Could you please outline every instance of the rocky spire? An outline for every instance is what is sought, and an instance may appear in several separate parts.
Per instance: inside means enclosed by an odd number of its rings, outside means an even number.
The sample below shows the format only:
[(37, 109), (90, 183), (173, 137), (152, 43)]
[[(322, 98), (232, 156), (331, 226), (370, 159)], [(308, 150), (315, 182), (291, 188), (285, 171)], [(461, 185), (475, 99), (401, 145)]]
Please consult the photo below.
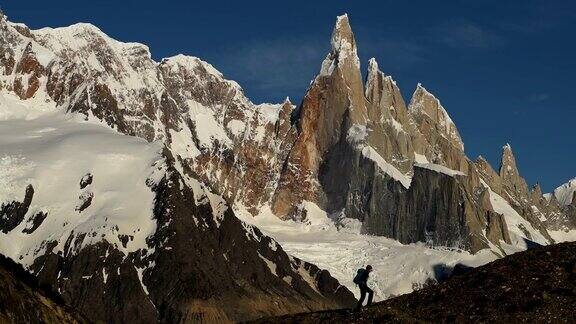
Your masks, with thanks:
[(367, 100), (367, 113), (369, 118), (368, 125), (369, 133), (368, 140), (371, 147), (387, 161), (403, 172), (411, 172), (414, 159), (414, 152), (418, 151), (415, 147), (415, 142), (421, 142), (416, 138), (420, 135), (408, 114), (407, 108), (399, 88), (394, 80), (379, 70), (377, 60), (371, 57), (368, 66), (368, 71), (366, 79), (365, 96)]
[(320, 74), (323, 75), (329, 75), (333, 73), (334, 69), (337, 65), (351, 65), (359, 69), (360, 65), (354, 35), (350, 26), (347, 14), (338, 17), (332, 34), (331, 43), (331, 51), (323, 62)]
[(366, 104), (366, 100), (364, 96), (364, 90), (360, 68), (360, 62), (357, 54), (357, 50), (355, 38), (351, 28), (347, 14), (345, 14), (337, 17), (336, 22), (331, 39), (331, 50), (323, 62), (319, 77), (330, 77), (334, 78), (331, 83), (333, 84), (331, 91), (338, 95), (345, 94), (348, 98), (348, 103), (346, 109), (349, 109), (352, 123), (356, 123), (365, 124), (367, 119)]
[(368, 64), (368, 71), (367, 80), (370, 80), (377, 76), (378, 72), (380, 72), (378, 63), (376, 59), (376, 58), (373, 57), (369, 59)]
[(386, 119), (390, 118), (390, 107), (387, 102), (390, 97), (390, 93), (387, 90), (384, 84), (385, 80), (385, 76), (378, 68), (378, 64), (375, 58), (370, 58), (368, 66), (368, 71), (365, 84), (365, 98), (369, 101), (368, 114), (370, 120), (375, 121), (381, 119)]
[(511, 191), (518, 194), (522, 197), (528, 197), (528, 189), (527, 185), (525, 181), (520, 175), (519, 171), (517, 167), (516, 160), (514, 155), (510, 144), (506, 144), (503, 148), (500, 168), (499, 173), (504, 189)]
[(351, 29), (347, 14), (337, 17), (331, 40), (331, 50), (323, 61), (320, 73), (315, 79), (308, 90), (298, 110), (297, 116), (298, 136), (289, 154), (287, 165), (292, 166), (283, 170), (275, 195), (273, 205), (273, 211), (282, 217), (292, 213), (297, 205), (304, 200), (315, 201), (320, 190), (319, 186), (318, 173), (321, 161), (325, 161), (324, 154), (341, 140), (351, 127), (359, 127), (365, 129), (368, 120), (367, 111), (367, 101), (364, 95), (364, 90), (354, 36)]
[(531, 189), (530, 193), (530, 197), (532, 204), (537, 205), (539, 205), (542, 200), (544, 199), (542, 191), (539, 183), (536, 183)]
[(474, 163), (479, 173), (481, 178), (486, 182), (495, 193), (500, 194), (502, 186), (501, 180), (499, 174), (495, 171), (487, 160), (483, 156), (479, 156)]
[(409, 106), (409, 111), (415, 118), (420, 120), (424, 117), (432, 123), (442, 136), (446, 137), (453, 145), (463, 151), (464, 151), (464, 145), (459, 133), (454, 123), (438, 99), (433, 94), (428, 91), (419, 83), (418, 83)]
[[(393, 118), (405, 128), (410, 126), (408, 111), (400, 90), (393, 78), (384, 74), (379, 68), (378, 64), (375, 58), (370, 58), (368, 66), (368, 73), (366, 79), (366, 84), (365, 95), (372, 107), (368, 108), (370, 117), (374, 122), (374, 117), (380, 118), (390, 116)], [(371, 112), (370, 109), (375, 109), (378, 113)]]
[(502, 153), (501, 164), (499, 172), (501, 177), (507, 177), (518, 176), (519, 172), (517, 168), (516, 161), (515, 157), (512, 151), (511, 145), (507, 143), (502, 149)]
[(409, 115), (414, 122), (419, 132), (420, 137), (423, 141), (424, 153), (429, 162), (443, 165), (454, 170), (467, 171), (469, 162), (464, 153), (464, 145), (459, 133), (454, 123), (438, 99), (424, 88), (421, 84), (418, 84), (410, 102), (408, 110)]

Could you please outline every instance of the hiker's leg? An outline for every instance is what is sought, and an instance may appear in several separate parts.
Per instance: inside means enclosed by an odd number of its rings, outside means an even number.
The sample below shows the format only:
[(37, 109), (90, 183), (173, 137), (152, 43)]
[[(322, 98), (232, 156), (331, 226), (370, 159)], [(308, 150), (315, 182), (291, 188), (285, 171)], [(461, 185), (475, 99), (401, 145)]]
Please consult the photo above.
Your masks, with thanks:
[(367, 306), (368, 304), (369, 306), (372, 302), (373, 296), (373, 290), (369, 288), (367, 288), (368, 296)]
[(363, 302), (365, 298), (366, 292), (365, 288), (361, 285), (359, 285), (360, 291), (360, 299), (358, 301), (356, 309), (360, 309), (362, 306)]

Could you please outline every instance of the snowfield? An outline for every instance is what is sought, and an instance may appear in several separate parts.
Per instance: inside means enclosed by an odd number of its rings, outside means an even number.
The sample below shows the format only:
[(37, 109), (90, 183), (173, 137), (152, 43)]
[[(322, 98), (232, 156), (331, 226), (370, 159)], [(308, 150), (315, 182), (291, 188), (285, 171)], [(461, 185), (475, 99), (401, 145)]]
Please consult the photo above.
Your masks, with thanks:
[[(82, 120), (78, 114), (65, 115), (48, 102), (37, 98), (25, 101), (8, 94), (0, 93), (0, 204), (24, 200), (27, 185), (32, 185), (34, 191), (32, 203), (22, 222), (15, 228), (7, 233), (0, 232), (0, 252), (27, 266), (45, 250), (45, 240), (56, 240), (58, 244), (55, 251), (63, 251), (66, 240), (72, 231), (75, 235), (86, 234), (78, 248), (106, 239), (126, 253), (147, 247), (144, 239), (156, 230), (156, 223), (152, 218), (152, 211), (154, 194), (146, 182), (152, 183), (162, 176), (163, 161), (160, 155), (161, 146), (134, 137), (122, 135), (107, 127)], [(40, 226), (28, 235), (22, 231), (32, 226), (34, 216), (40, 212), (48, 214)], [(131, 237), (125, 245), (120, 242), (119, 234)], [(81, 188), (81, 181), (86, 185)]]
[(315, 264), (322, 269), (326, 270), (359, 297), (359, 291), (352, 281), (357, 269), (369, 264), (374, 267), (368, 285), (374, 289), (376, 302), (382, 300), (410, 292), (421, 287), (427, 279), (446, 275), (450, 268), (459, 263), (475, 267), (497, 259), (496, 255), (489, 250), (484, 250), (474, 255), (464, 251), (440, 247), (431, 249), (423, 243), (404, 245), (394, 240), (382, 237), (363, 235), (359, 233), (359, 222), (349, 219), (344, 222), (346, 226), (338, 229), (330, 218), (322, 210), (312, 203), (307, 202), (304, 207), (308, 212), (307, 222), (283, 221), (273, 215), (269, 208), (264, 208), (260, 214), (253, 217), (238, 206), (234, 208), (237, 216), (244, 221), (261, 229), (263, 233), (272, 237), (280, 244), (287, 253), (304, 260)]
[(568, 182), (562, 185), (555, 189), (553, 194), (554, 194), (556, 198), (561, 205), (568, 205), (572, 203), (574, 201), (576, 192), (576, 177)]

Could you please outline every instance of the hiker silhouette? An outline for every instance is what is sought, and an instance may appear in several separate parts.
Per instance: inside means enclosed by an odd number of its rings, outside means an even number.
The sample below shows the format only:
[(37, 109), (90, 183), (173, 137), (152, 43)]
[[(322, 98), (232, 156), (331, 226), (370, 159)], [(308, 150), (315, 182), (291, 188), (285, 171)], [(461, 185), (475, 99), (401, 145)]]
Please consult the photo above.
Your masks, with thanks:
[(365, 269), (361, 268), (357, 270), (357, 274), (354, 278), (353, 282), (359, 286), (360, 292), (360, 298), (355, 309), (356, 310), (360, 310), (363, 304), (366, 294), (368, 294), (368, 300), (366, 306), (370, 305), (372, 303), (373, 295), (373, 290), (367, 286), (367, 281), (369, 277), (369, 273), (373, 270), (371, 265), (367, 265)]

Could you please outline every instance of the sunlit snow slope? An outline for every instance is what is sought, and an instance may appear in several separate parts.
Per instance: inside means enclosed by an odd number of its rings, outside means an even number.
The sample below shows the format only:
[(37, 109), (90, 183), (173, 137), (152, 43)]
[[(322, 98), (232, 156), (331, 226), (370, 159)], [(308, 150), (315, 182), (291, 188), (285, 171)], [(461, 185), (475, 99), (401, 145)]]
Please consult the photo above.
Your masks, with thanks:
[[(62, 251), (70, 232), (78, 234), (86, 233), (82, 247), (104, 239), (115, 244), (126, 253), (146, 247), (145, 240), (157, 227), (152, 218), (152, 207), (154, 195), (148, 185), (154, 182), (155, 165), (161, 167), (160, 146), (134, 137), (122, 135), (106, 127), (81, 120), (78, 115), (66, 115), (54, 110), (51, 105), (37, 99), (23, 100), (5, 93), (0, 93), (0, 202), (23, 201), (28, 184), (33, 188), (33, 200), (23, 220), (14, 230), (0, 236), (0, 252), (28, 265), (44, 252), (46, 240), (58, 240), (57, 251)], [(124, 245), (118, 240), (122, 235), (133, 236)], [(34, 226), (35, 221), (42, 222), (42, 226)]]

